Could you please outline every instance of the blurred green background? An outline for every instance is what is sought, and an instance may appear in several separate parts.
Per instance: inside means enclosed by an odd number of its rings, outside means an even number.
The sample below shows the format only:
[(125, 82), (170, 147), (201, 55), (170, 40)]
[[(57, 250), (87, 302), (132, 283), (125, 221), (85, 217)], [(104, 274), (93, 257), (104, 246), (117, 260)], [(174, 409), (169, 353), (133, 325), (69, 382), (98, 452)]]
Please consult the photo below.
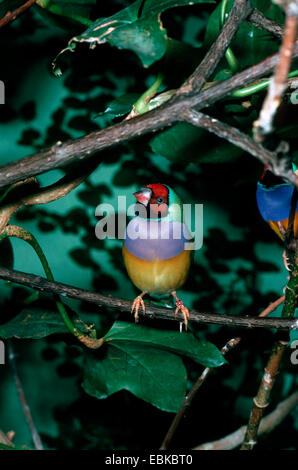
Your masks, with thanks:
[[(64, 198), (50, 204), (21, 209), (11, 221), (23, 226), (36, 236), (46, 255), (56, 280), (72, 285), (132, 300), (137, 293), (125, 273), (121, 253), (121, 241), (99, 241), (95, 236), (95, 209), (100, 202), (115, 204), (119, 195), (127, 195), (129, 203), (133, 202), (132, 193), (144, 184), (163, 182), (173, 187), (185, 202), (204, 204), (204, 241), (202, 249), (197, 252), (189, 279), (180, 296), (188, 306), (198, 310), (230, 314), (257, 314), (282, 293), (287, 276), (282, 259), (282, 245), (258, 215), (255, 198), (256, 183), (262, 171), (261, 165), (250, 156), (206, 133), (178, 127), (176, 141), (173, 134), (145, 137), (97, 154), (98, 167), (86, 181)], [(2, 63), (0, 79), (4, 81), (6, 89), (6, 104), (0, 107), (0, 164), (4, 165), (58, 142), (77, 137), (106, 126), (113, 121), (108, 115), (101, 115), (112, 100), (126, 93), (142, 94), (164, 66), (164, 59), (145, 69), (131, 51), (117, 49), (105, 44), (93, 50), (83, 45), (65, 59), (63, 77), (54, 77), (49, 64), (71, 37), (85, 29), (63, 19), (57, 26), (57, 19), (47, 16), (32, 8), (13, 23), (0, 30)], [(69, 449), (153, 448), (159, 446), (173, 417), (123, 391), (103, 400), (90, 397), (81, 388), (83, 360), (80, 347), (67, 335), (56, 335), (40, 340), (13, 340), (19, 371), (34, 420), (46, 448)], [(190, 447), (227, 434), (246, 422), (273, 339), (272, 331), (241, 332), (222, 327), (202, 326), (192, 329), (198, 337), (208, 339), (220, 347), (231, 337), (241, 333), (244, 343), (229, 356), (230, 365), (220, 368), (205, 384), (183, 422), (173, 444), (181, 447)], [(176, 88), (193, 69), (208, 46), (215, 29), (210, 32), (210, 16), (216, 5), (205, 4), (170, 10), (162, 17), (169, 36), (177, 40), (172, 54), (168, 53), (164, 89)], [(32, 447), (31, 438), (18, 400), (10, 366), (0, 366), (0, 429), (16, 431), (16, 444)], [(234, 42), (234, 50), (244, 68), (278, 49), (278, 42), (248, 25)], [(252, 98), (247, 111), (238, 99), (227, 99), (212, 108), (210, 113), (248, 132), (264, 97), (263, 93)], [(13, 239), (11, 243), (13, 256), (8, 253), (9, 246), (0, 247), (1, 262), (25, 272), (43, 275), (41, 264), (32, 249), (21, 240)], [(268, 438), (261, 439), (260, 448), (294, 448), (297, 443), (298, 415), (289, 416)], [(21, 310), (22, 300), (30, 294), (30, 290), (1, 281), (1, 323), (13, 317)], [(82, 303), (65, 300), (84, 319), (95, 321), (104, 332), (116, 317), (115, 312)], [(297, 366), (292, 366), (287, 358), (273, 393), (272, 407), (297, 386)], [(93, 18), (109, 16), (132, 2), (114, 1), (92, 6)], [(286, 118), (282, 129), (291, 143), (293, 151), (297, 151), (297, 122)], [(37, 177), (43, 186), (53, 183), (66, 173), (66, 169), (53, 171)], [(200, 366), (188, 363), (190, 385), (201, 371)], [(50, 297), (42, 294), (39, 301), (50, 305)], [(222, 60), (221, 70), (228, 66)]]

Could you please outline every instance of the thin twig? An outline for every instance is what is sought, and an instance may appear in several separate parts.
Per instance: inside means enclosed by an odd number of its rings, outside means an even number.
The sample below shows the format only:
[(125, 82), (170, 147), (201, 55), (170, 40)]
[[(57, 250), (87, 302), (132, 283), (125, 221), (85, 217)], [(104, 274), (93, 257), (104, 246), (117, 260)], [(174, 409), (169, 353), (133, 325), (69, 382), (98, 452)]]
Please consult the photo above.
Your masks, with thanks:
[[(254, 156), (264, 164), (267, 165), (274, 174), (279, 175), (283, 174), (287, 172), (288, 162), (288, 158), (278, 158), (278, 154), (268, 150), (238, 129), (193, 109), (187, 109), (183, 112), (183, 116), (186, 121), (193, 125), (204, 129), (226, 140)], [(290, 170), (291, 180), (296, 180), (296, 175)]]
[(254, 8), (252, 12), (247, 19), (249, 22), (260, 29), (267, 31), (271, 33), (275, 36), (279, 38), (283, 37), (284, 30), (283, 26), (273, 20), (272, 20), (268, 18), (259, 11), (258, 9)]
[(259, 318), (264, 317), (273, 312), (277, 307), (283, 303), (285, 299), (285, 295), (284, 295), (280, 297), (280, 298), (273, 302), (269, 304), (269, 306), (261, 312), (262, 313), (258, 315)]
[(200, 91), (210, 75), (213, 73), (226, 51), (242, 23), (245, 19), (252, 11), (250, 0), (235, 0), (233, 6), (225, 23), (219, 35), (198, 67), (177, 92), (177, 95), (183, 94), (187, 94)]
[(284, 0), (278, 2), (283, 6), (286, 13), (286, 21), (279, 59), (274, 75), (269, 85), (267, 95), (264, 101), (258, 120), (254, 122), (254, 137), (256, 141), (261, 142), (264, 140), (264, 136), (272, 132), (273, 128), (273, 121), (277, 110), (280, 104), (284, 92), (287, 87), (287, 79), (291, 64), (296, 37), (298, 18), (298, 0)]
[(32, 177), (14, 184), (14, 186), (10, 192), (8, 197), (1, 206), (0, 215), (0, 234), (2, 233), (13, 214), (23, 206), (31, 206), (37, 204), (46, 204), (57, 200), (67, 195), (84, 181), (96, 167), (97, 163), (92, 160), (78, 167), (74, 168), (65, 176), (53, 184), (43, 188), (39, 188), (38, 180)]
[[(182, 403), (180, 408), (175, 416), (160, 448), (162, 450), (168, 449), (169, 446), (173, 438), (175, 432), (183, 417), (186, 410), (191, 404), (199, 389), (214, 369), (209, 367), (206, 367), (195, 383), (190, 391), (185, 397)], [(269, 304), (269, 306), (260, 313), (257, 317), (264, 317), (268, 315), (274, 311), (284, 300), (285, 296), (281, 296), (280, 298), (273, 302)], [(233, 338), (221, 349), (221, 353), (224, 355), (239, 344), (242, 338), (238, 337), (239, 338)]]
[[(164, 450), (168, 449), (173, 437), (176, 430), (182, 419), (187, 408), (189, 408), (191, 404), (199, 389), (214, 369), (209, 367), (206, 367), (193, 386), (190, 391), (185, 397), (177, 413), (174, 418), (161, 446), (159, 450)], [(238, 345), (242, 338), (232, 338), (221, 350), (221, 353), (224, 355), (229, 351)]]
[[(50, 281), (42, 277), (33, 275), (10, 269), (0, 267), (0, 279), (17, 283), (39, 291), (43, 291), (60, 295), (98, 305), (107, 307), (124, 312), (131, 312), (131, 301), (104, 295), (75, 287), (62, 283)], [(242, 316), (226, 315), (211, 313), (204, 313), (190, 310), (190, 322), (206, 324), (215, 324), (252, 329), (253, 328), (265, 328), (269, 329), (274, 328), (282, 330), (298, 329), (298, 321), (278, 318), (260, 318), (253, 316)], [(139, 311), (140, 318), (144, 316), (149, 318), (176, 321), (180, 322), (184, 318), (178, 313), (175, 319), (172, 309), (166, 308), (158, 307), (151, 303), (146, 303), (146, 315)]]
[(18, 373), (17, 365), (15, 360), (15, 356), (12, 344), (10, 341), (8, 344), (8, 357), (9, 361), (14, 377), (17, 389), (18, 396), (31, 434), (34, 445), (37, 450), (44, 450), (39, 434), (35, 426), (31, 413), (29, 406), (27, 402), (21, 380)]
[(37, 1), (35, 0), (29, 0), (13, 12), (7, 12), (4, 17), (0, 20), (0, 28), (13, 21), (30, 7)]
[[(298, 392), (295, 392), (283, 401), (278, 404), (275, 410), (261, 420), (260, 426), (258, 432), (258, 436), (269, 433), (275, 429), (298, 405)], [(202, 444), (194, 448), (193, 450), (231, 450), (236, 448), (241, 445), (247, 428), (246, 426), (242, 426), (242, 427), (230, 434), (218, 440)]]

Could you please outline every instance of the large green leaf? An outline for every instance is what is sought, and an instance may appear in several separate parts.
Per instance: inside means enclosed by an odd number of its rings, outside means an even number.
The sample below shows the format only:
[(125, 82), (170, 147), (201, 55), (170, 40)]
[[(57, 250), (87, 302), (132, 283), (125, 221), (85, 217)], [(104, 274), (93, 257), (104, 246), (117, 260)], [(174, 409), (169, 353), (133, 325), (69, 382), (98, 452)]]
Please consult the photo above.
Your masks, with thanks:
[[(68, 331), (58, 312), (39, 308), (33, 307), (25, 309), (18, 315), (8, 322), (0, 326), (0, 338), (6, 339), (10, 338), (35, 339), (43, 338), (53, 334), (64, 333), (68, 333)], [(73, 318), (75, 325), (84, 332), (85, 327), (84, 323), (77, 318)]]
[[(85, 32), (78, 36), (73, 37), (69, 42), (68, 47), (63, 52), (67, 49), (73, 51), (78, 43), (88, 43), (92, 49), (100, 44), (108, 43), (120, 49), (129, 49), (136, 53), (144, 66), (149, 66), (156, 61), (162, 58), (166, 51), (168, 40), (167, 31), (163, 26), (160, 17), (161, 13), (173, 7), (190, 5), (202, 3), (213, 3), (213, 0), (146, 0), (145, 2), (138, 0), (131, 5), (108, 18), (100, 18), (91, 25)], [(58, 75), (60, 71), (56, 66), (56, 58), (54, 64), (54, 69)]]
[(105, 336), (105, 344), (101, 352), (87, 356), (84, 372), (84, 378), (83, 387), (87, 393), (101, 399), (123, 389), (128, 390), (139, 398), (149, 402), (165, 411), (177, 411), (185, 395), (187, 374), (182, 361), (178, 355), (186, 356), (207, 367), (217, 367), (223, 365), (226, 361), (218, 349), (212, 344), (206, 341), (199, 341), (190, 333), (159, 330), (135, 324), (117, 321)]
[(149, 350), (142, 345), (126, 342), (113, 347), (111, 343), (106, 346), (105, 355), (102, 359), (95, 354), (88, 356), (85, 362), (83, 388), (90, 395), (100, 399), (106, 398), (112, 394), (124, 389), (129, 391), (136, 396), (148, 402), (164, 411), (172, 412), (176, 412), (179, 408), (186, 392), (186, 385), (187, 375), (186, 370), (182, 361), (178, 356), (167, 352), (154, 349)]
[[(207, 341), (199, 341), (190, 333), (166, 330), (160, 330), (140, 325), (136, 325), (131, 323), (116, 321), (105, 337), (105, 340), (111, 342), (113, 346), (122, 348), (124, 344), (132, 343), (140, 345), (144, 347), (156, 348), (165, 350), (192, 358), (195, 361), (207, 367), (219, 367), (227, 362), (215, 345)], [(151, 354), (151, 348), (149, 354)]]
[(150, 141), (150, 146), (155, 153), (163, 156), (170, 160), (176, 161), (177, 160), (181, 161), (205, 162), (209, 163), (226, 162), (237, 159), (243, 152), (241, 149), (211, 134), (204, 130), (197, 128), (186, 123), (181, 123), (154, 136)]

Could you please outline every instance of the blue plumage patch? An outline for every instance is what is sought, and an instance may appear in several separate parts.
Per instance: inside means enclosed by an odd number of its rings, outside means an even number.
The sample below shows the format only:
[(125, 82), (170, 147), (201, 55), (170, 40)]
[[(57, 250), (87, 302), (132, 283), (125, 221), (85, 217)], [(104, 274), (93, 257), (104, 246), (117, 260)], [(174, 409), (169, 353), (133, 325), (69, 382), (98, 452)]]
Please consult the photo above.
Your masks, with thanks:
[[(260, 212), (262, 216), (265, 221), (280, 221), (288, 219), (291, 203), (293, 192), (293, 187), (289, 185), (285, 184), (278, 185), (273, 187), (266, 187), (259, 182), (257, 186), (256, 196), (257, 200), (257, 204)], [(298, 203), (297, 201), (296, 212), (298, 208)]]

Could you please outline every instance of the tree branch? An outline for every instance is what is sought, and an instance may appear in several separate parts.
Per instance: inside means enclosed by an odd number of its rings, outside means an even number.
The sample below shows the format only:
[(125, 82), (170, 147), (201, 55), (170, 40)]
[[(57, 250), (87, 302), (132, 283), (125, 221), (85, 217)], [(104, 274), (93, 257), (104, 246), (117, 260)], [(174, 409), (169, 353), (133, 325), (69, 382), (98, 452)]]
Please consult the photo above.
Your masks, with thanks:
[[(0, 267), (0, 279), (17, 283), (39, 291), (43, 291), (56, 294), (75, 299), (84, 301), (98, 305), (107, 307), (124, 312), (131, 312), (131, 301), (104, 295), (75, 287), (62, 283), (50, 281), (42, 277), (18, 271)], [(274, 328), (283, 330), (298, 329), (298, 321), (290, 319), (270, 318), (260, 318), (252, 316), (237, 316), (198, 312), (193, 310), (190, 313), (190, 321), (196, 323), (225, 325), (230, 327), (253, 328), (265, 328), (269, 329)], [(175, 319), (173, 309), (158, 307), (151, 303), (146, 303), (146, 317), (153, 319), (161, 319), (182, 322), (183, 316), (179, 314)], [(144, 316), (142, 312), (139, 312), (140, 316)]]
[(13, 21), (35, 3), (36, 0), (29, 0), (13, 12), (8, 11), (4, 17), (0, 20), (0, 28)]
[(97, 166), (92, 159), (91, 161), (86, 161), (79, 167), (74, 168), (65, 176), (53, 184), (35, 191), (39, 184), (36, 178), (31, 178), (15, 183), (14, 186), (9, 194), (8, 200), (3, 203), (0, 208), (0, 234), (2, 233), (13, 214), (23, 206), (29, 206), (37, 204), (46, 204), (57, 200), (67, 195), (84, 181)]
[[(188, 394), (185, 397), (178, 412), (175, 416), (159, 450), (164, 450), (168, 449), (173, 437), (176, 430), (182, 419), (187, 408), (189, 408), (192, 402), (198, 391), (208, 377), (215, 368), (208, 367), (203, 370), (203, 372), (198, 378)], [(242, 338), (233, 338), (221, 349), (221, 353), (224, 355), (239, 344)]]
[(245, 19), (252, 11), (250, 0), (235, 0), (232, 8), (227, 19), (224, 24), (223, 28), (215, 42), (214, 42), (202, 61), (192, 75), (187, 80), (178, 91), (176, 95), (187, 94), (200, 91), (208, 78), (214, 71), (225, 53), (234, 36), (237, 32), (240, 26)]
[[(14, 237), (19, 238), (28, 243), (35, 251), (43, 267), (47, 279), (54, 282), (53, 275), (45, 255), (41, 247), (34, 236), (27, 230), (21, 227), (13, 225), (8, 225), (0, 236), (0, 241), (7, 237)], [(102, 346), (103, 342), (103, 338), (97, 338), (92, 334), (96, 331), (89, 331), (90, 334), (86, 334), (74, 325), (64, 305), (56, 294), (54, 294), (55, 301), (57, 309), (61, 316), (61, 318), (69, 332), (75, 336), (78, 340), (91, 349), (96, 349)]]
[[(298, 406), (298, 392), (294, 392), (293, 394), (283, 401), (279, 403), (275, 410), (269, 414), (269, 415), (262, 419), (259, 427), (258, 436), (271, 432)], [(215, 441), (202, 444), (194, 448), (193, 450), (231, 450), (236, 448), (241, 445), (246, 431), (247, 426), (243, 426), (231, 434), (230, 434), (220, 439)]]
[[(4, 166), (0, 168), (0, 188), (12, 183), (56, 168), (60, 168), (78, 161), (83, 161), (89, 158), (97, 152), (140, 136), (159, 130), (183, 120), (182, 113), (188, 108), (195, 108), (199, 110), (211, 105), (235, 91), (267, 75), (273, 71), (278, 61), (278, 54), (275, 54), (256, 65), (245, 70), (228, 79), (221, 82), (203, 91), (176, 96), (161, 106), (146, 113), (96, 132), (91, 133), (81, 138), (63, 143), (59, 142), (45, 150)], [(284, 177), (294, 185), (298, 185), (298, 177), (292, 179), (289, 172), (284, 171), (280, 176)], [(293, 58), (298, 58), (298, 43), (296, 43), (293, 52)]]
[[(271, 393), (276, 377), (279, 372), (281, 362), (289, 340), (288, 336), (280, 335), (275, 343), (270, 356), (260, 385), (256, 396), (253, 401), (253, 405), (241, 450), (252, 450), (257, 442), (258, 431), (261, 419), (265, 408), (269, 405)], [(286, 290), (282, 314), (282, 318), (292, 318), (294, 315), (297, 303), (298, 275), (298, 243), (296, 239), (296, 247), (294, 265)], [(292, 206), (290, 212), (292, 212)]]
[[(160, 448), (162, 450), (168, 449), (169, 446), (173, 438), (174, 434), (182, 419), (187, 408), (189, 408), (192, 402), (198, 391), (203, 384), (215, 368), (206, 367), (203, 371), (201, 375), (200, 375), (188, 394), (185, 397), (182, 403), (180, 408), (174, 418), (168, 431)], [(262, 311), (258, 316), (259, 318), (264, 317), (268, 315), (274, 311), (284, 300), (286, 296), (282, 296), (275, 301), (269, 304), (267, 308)], [(232, 349), (238, 346), (241, 341), (240, 337), (236, 338), (232, 338), (221, 350), (221, 354), (225, 355)]]
[(269, 404), (270, 395), (275, 382), (276, 377), (279, 372), (280, 365), (287, 342), (277, 342), (267, 364), (257, 395), (253, 401), (253, 407), (245, 434), (244, 440), (240, 450), (252, 450), (257, 443), (257, 436), (260, 423), (264, 410)]
[(254, 137), (258, 142), (262, 142), (265, 136), (273, 131), (273, 121), (277, 110), (281, 102), (282, 97), (287, 85), (287, 79), (290, 68), (296, 36), (298, 19), (298, 0), (279, 0), (279, 2), (283, 7), (286, 13), (286, 20), (282, 44), (280, 49), (279, 58), (274, 75), (269, 85), (267, 95), (264, 101), (258, 120), (254, 122)]
[(258, 10), (259, 9), (254, 8), (252, 12), (248, 17), (248, 21), (255, 26), (263, 30), (267, 31), (271, 33), (275, 36), (279, 38), (283, 38), (284, 28), (280, 24), (274, 21), (269, 19)]
[(277, 175), (282, 176), (290, 182), (295, 182), (298, 187), (298, 179), (291, 169), (289, 171), (289, 163), (287, 158), (278, 158), (277, 153), (268, 150), (260, 144), (256, 142), (248, 136), (235, 128), (214, 118), (210, 117), (192, 109), (187, 109), (183, 112), (183, 116), (187, 122), (196, 126), (204, 129), (228, 141), (254, 156), (270, 168), (271, 171)]

